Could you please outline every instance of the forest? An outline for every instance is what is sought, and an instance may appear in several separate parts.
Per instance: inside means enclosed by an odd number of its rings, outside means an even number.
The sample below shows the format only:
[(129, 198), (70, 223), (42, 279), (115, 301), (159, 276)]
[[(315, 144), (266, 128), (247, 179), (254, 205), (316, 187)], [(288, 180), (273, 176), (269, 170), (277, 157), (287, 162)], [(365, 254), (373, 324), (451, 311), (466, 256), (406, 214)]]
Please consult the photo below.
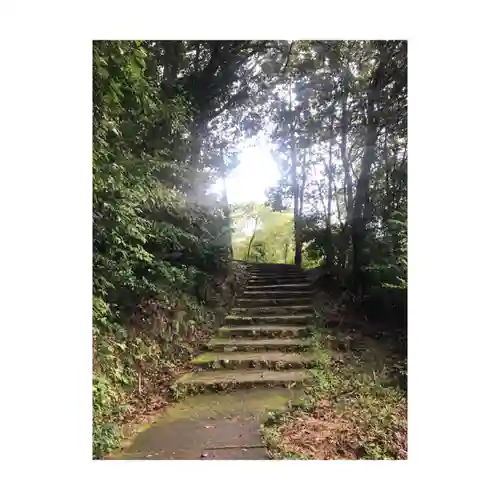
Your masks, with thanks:
[[(241, 261), (288, 263), (307, 268), (321, 268), (321, 286), (341, 295), (346, 304), (370, 320), (387, 320), (405, 330), (407, 290), (407, 42), (398, 40), (328, 41), (249, 40), (245, 41), (140, 41), (93, 41), (93, 455), (99, 458), (117, 446), (124, 425), (165, 405), (164, 390), (200, 344), (204, 342), (229, 309), (246, 276)], [(237, 164), (239, 142), (258, 135), (266, 136), (280, 172), (280, 182), (268, 190), (266, 203), (229, 203), (225, 188), (220, 195), (210, 190), (214, 183), (228, 179)]]

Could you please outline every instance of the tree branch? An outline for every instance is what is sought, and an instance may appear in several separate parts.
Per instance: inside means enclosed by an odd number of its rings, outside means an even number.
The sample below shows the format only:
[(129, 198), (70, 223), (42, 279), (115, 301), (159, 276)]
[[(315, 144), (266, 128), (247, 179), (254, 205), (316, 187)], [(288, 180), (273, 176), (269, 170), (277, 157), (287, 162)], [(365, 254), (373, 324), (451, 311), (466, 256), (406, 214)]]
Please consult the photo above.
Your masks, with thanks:
[(294, 41), (292, 41), (290, 45), (286, 59), (284, 65), (280, 71), (281, 74), (283, 75), (288, 65), (292, 51), (294, 43)]
[(333, 185), (335, 198), (336, 202), (337, 214), (339, 222), (342, 228), (343, 227), (347, 224), (342, 222), (340, 207), (338, 198), (337, 193), (337, 189), (336, 184), (334, 179), (333, 181)]

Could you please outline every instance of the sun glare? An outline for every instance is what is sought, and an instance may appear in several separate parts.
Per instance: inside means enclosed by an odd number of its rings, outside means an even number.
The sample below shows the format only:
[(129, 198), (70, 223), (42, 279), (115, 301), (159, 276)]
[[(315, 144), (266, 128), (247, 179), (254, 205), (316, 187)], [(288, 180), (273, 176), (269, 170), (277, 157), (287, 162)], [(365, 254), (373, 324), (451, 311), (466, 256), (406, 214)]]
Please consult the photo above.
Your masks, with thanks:
[[(261, 140), (255, 145), (243, 145), (239, 157), (239, 162), (237, 166), (231, 173), (226, 181), (228, 194), (228, 199), (230, 204), (246, 202), (252, 201), (260, 203), (266, 201), (265, 191), (270, 187), (276, 185), (279, 179), (279, 172), (278, 167), (271, 154), (270, 145), (265, 140)], [(214, 186), (213, 191), (220, 193), (222, 192), (222, 180), (219, 180)]]

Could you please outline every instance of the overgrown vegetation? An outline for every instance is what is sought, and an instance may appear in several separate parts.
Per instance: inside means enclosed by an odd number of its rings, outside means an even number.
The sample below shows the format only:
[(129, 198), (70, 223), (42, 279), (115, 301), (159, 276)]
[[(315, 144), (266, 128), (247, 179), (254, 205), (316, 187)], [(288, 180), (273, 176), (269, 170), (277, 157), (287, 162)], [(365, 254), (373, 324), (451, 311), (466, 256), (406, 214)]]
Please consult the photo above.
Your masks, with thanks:
[(293, 263), (294, 242), (293, 235), (293, 214), (288, 212), (276, 212), (266, 205), (254, 203), (234, 205), (232, 217), (234, 226), (233, 243), (233, 253), (235, 258), (252, 262), (262, 262)]
[[(94, 380), (93, 385), (93, 452), (95, 457), (101, 457), (117, 445), (120, 435), (120, 425), (163, 399), (164, 385), (211, 328), (217, 307), (227, 305), (233, 296), (236, 278), (230, 263), (230, 230), (226, 206), (216, 198), (206, 195), (211, 179), (225, 164), (221, 162), (197, 162), (203, 150), (203, 143), (190, 130), (191, 124), (206, 125), (194, 97), (199, 90), (191, 80), (177, 92), (171, 92), (175, 82), (165, 78), (168, 66), (158, 61), (170, 46), (162, 47), (163, 42), (101, 41), (93, 45), (93, 248), (94, 252), (93, 313)], [(224, 85), (232, 85), (232, 74), (227, 82), (220, 82), (220, 92), (226, 92)], [(207, 141), (218, 137), (215, 133), (202, 137)], [(201, 70), (193, 69), (190, 78), (195, 79)], [(216, 66), (212, 69), (214, 78), (218, 71)]]
[(267, 214), (269, 208), (252, 204), (233, 207), (247, 223), (245, 234), (234, 243), (239, 257), (265, 262), (292, 261), (304, 267), (323, 266), (325, 277), (324, 282), (341, 289), (371, 317), (377, 320), (390, 315), (402, 325), (406, 322), (407, 222), (407, 45), (405, 41), (294, 41), (276, 43), (272, 50), (281, 58), (261, 62), (262, 88), (248, 106), (244, 122), (248, 130), (260, 129), (268, 138), (281, 174), (280, 184), (269, 189), (267, 206), (284, 217), (279, 239), (273, 229), (278, 226)]
[(385, 338), (376, 340), (367, 336), (367, 332), (341, 329), (334, 332), (317, 327), (315, 331), (315, 347), (319, 361), (318, 366), (312, 370), (314, 377), (307, 389), (304, 404), (288, 412), (271, 416), (262, 429), (263, 438), (272, 457), (279, 459), (312, 459), (321, 460), (344, 459), (367, 459), (372, 460), (407, 459), (407, 403), (405, 390), (399, 385), (406, 376), (406, 366), (397, 349), (388, 346)]
[(406, 287), (407, 153), (407, 44), (403, 41), (296, 41), (288, 45), (287, 65), (276, 78), (274, 87), (260, 113), (267, 116), (275, 153), (282, 174), (280, 184), (269, 191), (269, 200), (274, 210), (292, 210), (294, 226), (294, 263), (308, 267), (310, 263), (322, 265), (330, 280), (348, 292), (370, 313), (380, 316), (396, 315), (402, 325), (406, 320)]
[[(390, 317), (403, 326), (406, 320), (407, 256), (407, 49), (404, 41), (256, 41), (100, 41), (93, 43), (93, 252), (94, 457), (101, 457), (118, 444), (121, 425), (164, 403), (165, 386), (210, 331), (219, 314), (231, 301), (244, 272), (230, 264), (234, 252), (236, 258), (273, 262), (294, 262), (305, 267), (323, 266), (322, 287), (343, 291), (344, 302), (356, 302), (370, 318)], [(225, 191), (221, 196), (207, 194), (212, 183), (231, 174), (240, 140), (258, 134), (267, 135), (282, 174), (280, 184), (269, 191), (269, 205), (229, 207)], [(238, 220), (251, 221), (244, 233), (231, 242), (231, 207), (238, 231)]]

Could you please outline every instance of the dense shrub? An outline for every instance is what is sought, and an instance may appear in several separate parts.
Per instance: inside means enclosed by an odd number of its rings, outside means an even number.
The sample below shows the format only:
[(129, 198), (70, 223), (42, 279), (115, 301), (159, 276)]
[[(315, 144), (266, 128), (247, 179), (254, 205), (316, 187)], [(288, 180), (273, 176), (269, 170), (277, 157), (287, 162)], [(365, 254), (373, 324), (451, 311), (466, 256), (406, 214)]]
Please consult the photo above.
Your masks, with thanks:
[[(93, 397), (93, 452), (95, 457), (101, 457), (117, 445), (120, 435), (120, 425), (148, 404), (147, 399), (164, 393), (162, 384), (168, 379), (203, 339), (215, 317), (212, 306), (229, 301), (226, 282), (231, 275), (228, 259), (228, 248), (217, 241), (225, 226), (224, 215), (218, 203), (202, 204), (187, 203), (187, 186), (191, 185), (197, 174), (175, 149), (189, 122), (191, 112), (184, 100), (176, 95), (167, 100), (160, 93), (160, 87), (153, 75), (149, 75), (150, 55), (138, 41), (99, 41), (93, 45), (93, 336), (94, 362)], [(158, 130), (162, 130), (164, 148), (152, 147), (151, 136), (158, 142)]]

